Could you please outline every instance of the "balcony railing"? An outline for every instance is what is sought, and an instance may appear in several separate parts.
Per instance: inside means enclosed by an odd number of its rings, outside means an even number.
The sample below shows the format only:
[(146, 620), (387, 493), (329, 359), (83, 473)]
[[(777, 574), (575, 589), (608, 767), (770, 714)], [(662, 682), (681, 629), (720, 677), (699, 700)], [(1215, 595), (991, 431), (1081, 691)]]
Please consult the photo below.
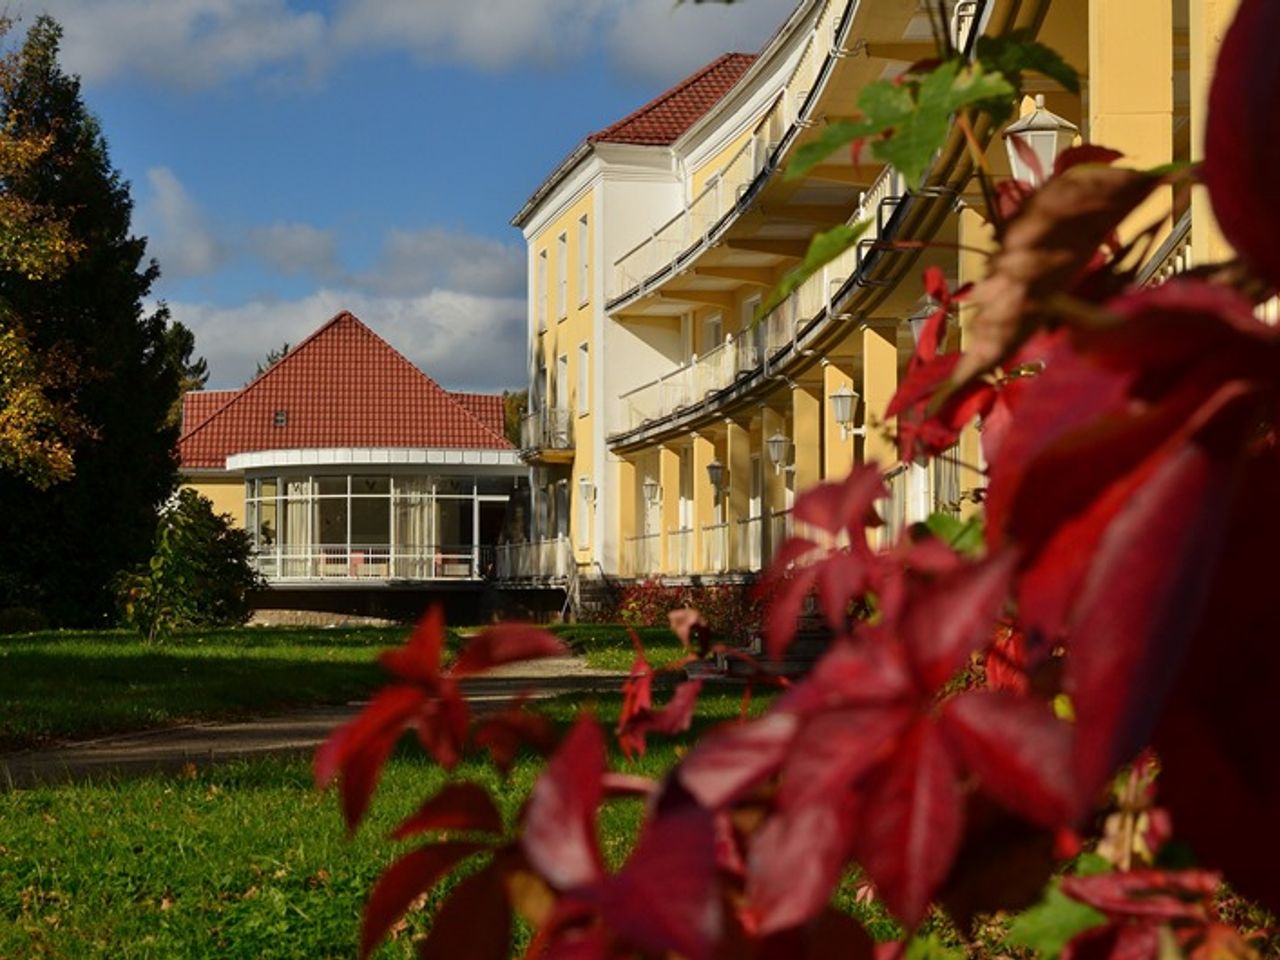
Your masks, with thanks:
[(574, 561), (572, 547), (568, 538), (561, 538), (518, 543), (499, 544), (495, 549), (496, 561), (496, 575), (499, 580), (516, 581), (567, 582), (574, 567)]
[(737, 521), (736, 527), (736, 566), (741, 569), (753, 571), (763, 569), (765, 555), (764, 550), (767, 517), (759, 516)]
[(252, 560), (259, 573), (271, 582), (300, 581), (473, 580), (492, 576), (494, 569), (494, 547), (478, 545), (427, 545), (352, 544), (348, 545), (282, 545), (256, 555)]
[(661, 533), (653, 533), (625, 539), (624, 545), (624, 569), (626, 574), (633, 577), (643, 577), (661, 573)]
[(803, 330), (819, 315), (831, 316), (832, 300), (850, 278), (857, 275), (877, 239), (884, 233), (897, 206), (907, 194), (905, 179), (887, 167), (861, 199), (853, 222), (867, 220), (871, 226), (861, 240), (807, 280), (783, 302), (752, 327), (727, 338), (723, 344), (620, 396), (622, 423), (615, 425), (618, 433), (635, 429), (646, 422), (664, 419), (679, 410), (703, 401), (707, 396), (728, 389), (739, 380), (768, 365), (779, 352), (793, 345)]
[(572, 412), (566, 409), (546, 408), (526, 415), (522, 421), (521, 439), (523, 450), (574, 450), (573, 419)]
[(708, 573), (723, 573), (729, 569), (729, 523), (719, 523), (702, 527), (702, 571)]
[(694, 554), (694, 532), (692, 528), (681, 528), (668, 531), (667, 545), (668, 553), (667, 571), (673, 574), (685, 575), (693, 572)]

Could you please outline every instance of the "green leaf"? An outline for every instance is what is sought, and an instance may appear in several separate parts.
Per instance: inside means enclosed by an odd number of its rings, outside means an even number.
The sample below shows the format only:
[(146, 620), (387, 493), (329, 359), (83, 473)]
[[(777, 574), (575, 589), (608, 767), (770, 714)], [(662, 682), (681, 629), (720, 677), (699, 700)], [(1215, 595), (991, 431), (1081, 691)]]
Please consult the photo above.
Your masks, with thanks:
[(984, 546), (984, 533), (981, 519), (977, 515), (964, 521), (948, 513), (937, 512), (930, 515), (925, 521), (925, 527), (935, 536), (946, 543), (959, 553), (971, 556), (980, 554)]
[(1011, 945), (1032, 949), (1043, 960), (1056, 960), (1067, 943), (1081, 932), (1107, 922), (1106, 917), (1094, 908), (1072, 899), (1061, 892), (1055, 880), (1048, 889), (1042, 902), (1018, 915), (1011, 924), (1005, 941)]
[(987, 70), (981, 63), (969, 63), (958, 58), (945, 61), (918, 81), (899, 82), (880, 80), (867, 85), (858, 95), (857, 106), (863, 118), (856, 122), (839, 122), (828, 126), (817, 140), (799, 149), (786, 172), (786, 179), (797, 179), (832, 152), (854, 141), (882, 135), (886, 138), (875, 141), (870, 146), (876, 159), (892, 164), (915, 187), (921, 183), (926, 170), (948, 135), (952, 113), (973, 104), (1000, 103), (1010, 110), (1015, 89), (1000, 73)]
[(813, 237), (802, 263), (784, 276), (758, 309), (756, 317), (757, 321), (781, 304), (811, 276), (858, 241), (870, 226), (869, 220), (851, 224), (842, 224)]
[[(988, 72), (1000, 72), (1019, 92), (1022, 88), (1022, 74), (1029, 69), (1048, 77), (1070, 92), (1079, 94), (1080, 86), (1078, 72), (1054, 50), (1033, 39), (1030, 31), (1020, 30), (1001, 37), (980, 36), (977, 41), (976, 54), (978, 61)], [(1003, 105), (994, 102), (986, 106), (988, 111), (997, 122), (1003, 122), (1013, 115), (1013, 105), (1011, 101)]]
[(905, 954), (905, 960), (965, 960), (966, 954), (963, 950), (947, 946), (940, 941), (934, 933), (929, 935), (915, 938), (908, 944)]

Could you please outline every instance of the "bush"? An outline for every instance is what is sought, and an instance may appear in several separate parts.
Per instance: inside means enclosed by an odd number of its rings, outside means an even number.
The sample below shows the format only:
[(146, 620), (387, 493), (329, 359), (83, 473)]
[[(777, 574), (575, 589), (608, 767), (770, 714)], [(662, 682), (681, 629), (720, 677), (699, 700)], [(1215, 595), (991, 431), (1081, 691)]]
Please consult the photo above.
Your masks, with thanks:
[(40, 611), (30, 607), (20, 606), (14, 606), (0, 609), (0, 635), (35, 632), (47, 629), (48, 621)]
[(246, 594), (261, 585), (261, 579), (250, 563), (251, 543), (248, 535), (226, 514), (214, 514), (212, 502), (196, 492), (184, 489), (161, 511), (155, 536), (155, 550), (148, 563), (121, 578), (118, 594), (125, 623), (136, 628), (149, 642), (179, 626), (219, 626), (243, 623), (250, 613)]
[(617, 619), (629, 626), (669, 626), (669, 611), (686, 607), (696, 608), (707, 622), (716, 638), (746, 645), (760, 635), (762, 620), (762, 605), (749, 585), (667, 585), (655, 580), (646, 580), (625, 588), (618, 606)]

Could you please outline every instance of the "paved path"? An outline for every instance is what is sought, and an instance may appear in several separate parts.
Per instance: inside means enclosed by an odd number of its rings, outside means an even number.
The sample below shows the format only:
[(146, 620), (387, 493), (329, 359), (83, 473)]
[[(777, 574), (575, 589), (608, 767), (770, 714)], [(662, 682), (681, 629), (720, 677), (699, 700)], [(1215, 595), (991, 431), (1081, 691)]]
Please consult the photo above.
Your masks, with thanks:
[[(346, 705), (318, 707), (238, 722), (206, 722), (76, 742), (54, 747), (0, 754), (0, 790), (102, 778), (113, 775), (179, 771), (189, 764), (201, 765), (223, 760), (268, 755), (295, 755), (309, 753), (337, 726), (357, 714), (363, 704), (355, 702)], [(539, 698), (574, 692), (618, 690), (626, 675), (591, 669), (578, 657), (562, 657), (522, 663), (495, 670), (464, 685), (468, 701), (481, 710), (503, 705), (523, 692), (534, 690)]]

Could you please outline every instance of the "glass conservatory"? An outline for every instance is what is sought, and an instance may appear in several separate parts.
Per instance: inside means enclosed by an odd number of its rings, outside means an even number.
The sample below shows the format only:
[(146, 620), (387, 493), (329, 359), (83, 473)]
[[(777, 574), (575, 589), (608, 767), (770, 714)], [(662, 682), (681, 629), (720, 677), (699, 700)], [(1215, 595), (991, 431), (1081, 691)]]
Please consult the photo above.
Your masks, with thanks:
[(482, 579), (493, 574), (494, 548), (501, 537), (514, 478), (506, 476), (442, 475), (378, 473), (280, 474), (248, 477), (245, 488), (246, 527), (253, 539), (258, 570), (270, 581), (416, 581)]

